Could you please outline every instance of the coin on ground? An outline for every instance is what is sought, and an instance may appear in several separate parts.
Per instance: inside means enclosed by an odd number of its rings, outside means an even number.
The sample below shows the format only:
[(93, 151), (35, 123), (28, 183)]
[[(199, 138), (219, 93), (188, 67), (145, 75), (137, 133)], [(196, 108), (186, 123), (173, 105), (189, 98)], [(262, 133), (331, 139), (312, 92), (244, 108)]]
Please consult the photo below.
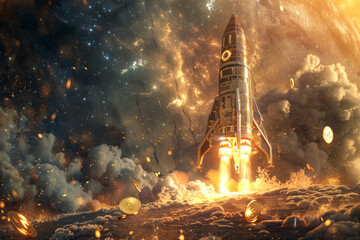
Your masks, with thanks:
[(139, 211), (141, 207), (141, 202), (136, 198), (132, 197), (129, 197), (122, 199), (119, 205), (121, 211), (126, 214), (129, 215), (136, 215)]
[(257, 201), (256, 200), (252, 200), (247, 206), (246, 210), (245, 211), (245, 217), (247, 221), (252, 223), (257, 221), (259, 216), (260, 216), (262, 208), (261, 204)]

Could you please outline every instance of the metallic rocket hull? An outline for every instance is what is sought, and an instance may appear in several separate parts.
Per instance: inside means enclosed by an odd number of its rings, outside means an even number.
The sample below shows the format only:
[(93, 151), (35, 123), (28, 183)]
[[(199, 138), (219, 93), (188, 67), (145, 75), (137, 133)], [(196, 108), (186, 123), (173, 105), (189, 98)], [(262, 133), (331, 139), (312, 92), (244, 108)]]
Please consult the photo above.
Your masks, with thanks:
[[(225, 140), (230, 142), (233, 148), (240, 151), (241, 147), (245, 146), (249, 149), (256, 147), (264, 153), (269, 165), (272, 165), (272, 150), (263, 126), (263, 120), (252, 94), (251, 83), (248, 72), (247, 53), (247, 47), (245, 34), (236, 15), (232, 15), (222, 37), (221, 59), (219, 73), (219, 94), (215, 99), (213, 107), (209, 117), (208, 128), (204, 138), (198, 149), (198, 167), (201, 168), (204, 156), (213, 146)], [(235, 168), (238, 172), (237, 160), (237, 156), (234, 155)]]

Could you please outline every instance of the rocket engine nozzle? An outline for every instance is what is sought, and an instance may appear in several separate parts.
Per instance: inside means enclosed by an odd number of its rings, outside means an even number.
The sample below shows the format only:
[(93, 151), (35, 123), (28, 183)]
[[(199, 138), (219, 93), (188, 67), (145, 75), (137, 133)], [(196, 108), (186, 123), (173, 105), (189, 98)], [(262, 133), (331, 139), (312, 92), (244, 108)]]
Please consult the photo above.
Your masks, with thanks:
[(219, 154), (220, 156), (224, 156), (231, 157), (233, 153), (233, 147), (230, 141), (221, 141), (220, 144), (219, 150)]

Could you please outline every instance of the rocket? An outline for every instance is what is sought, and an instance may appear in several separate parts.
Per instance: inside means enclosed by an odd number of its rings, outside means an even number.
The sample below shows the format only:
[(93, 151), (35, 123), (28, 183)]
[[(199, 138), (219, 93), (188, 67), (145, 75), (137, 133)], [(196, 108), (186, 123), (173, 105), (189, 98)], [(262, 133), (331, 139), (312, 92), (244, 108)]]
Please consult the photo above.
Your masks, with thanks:
[(270, 167), (272, 164), (272, 149), (267, 137), (263, 123), (263, 119), (260, 113), (251, 89), (251, 80), (249, 77), (249, 69), (247, 59), (247, 49), (246, 36), (236, 15), (233, 14), (223, 34), (221, 44), (221, 57), (219, 73), (219, 91), (218, 95), (215, 99), (208, 121), (207, 133), (198, 147), (198, 168), (201, 168), (204, 157), (209, 150), (216, 145), (218, 145), (220, 154), (227, 154), (234, 159), (235, 171), (240, 174), (240, 162), (241, 158), (245, 153), (248, 157), (256, 148), (264, 154)]

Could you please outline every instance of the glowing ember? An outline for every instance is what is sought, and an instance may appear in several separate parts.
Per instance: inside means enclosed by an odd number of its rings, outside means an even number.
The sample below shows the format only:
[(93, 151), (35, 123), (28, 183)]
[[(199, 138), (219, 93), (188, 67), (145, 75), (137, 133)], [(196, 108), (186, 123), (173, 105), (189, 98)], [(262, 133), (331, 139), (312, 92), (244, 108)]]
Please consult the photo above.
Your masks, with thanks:
[(0, 208), (5, 208), (5, 203), (1, 201), (0, 202)]
[(181, 234), (180, 233), (179, 240), (184, 240), (185, 238), (183, 234)]
[(326, 225), (324, 226), (330, 226), (332, 222), (331, 219), (327, 219), (324, 224)]
[(146, 160), (149, 164), (151, 161), (150, 157), (146, 157)]
[(43, 136), (40, 132), (38, 135), (39, 138), (43, 138)]
[(16, 198), (18, 197), (18, 193), (14, 190), (11, 191), (11, 192), (15, 199)]
[(99, 239), (100, 237), (101, 239), (101, 234), (100, 230), (96, 230), (95, 233), (95, 237)]
[(135, 232), (131, 231), (130, 230), (129, 235), (133, 235), (133, 233)]
[(52, 122), (55, 120), (57, 114), (56, 113), (56, 112), (52, 114), (51, 118)]
[(71, 85), (71, 80), (70, 77), (67, 81), (66, 85), (66, 89), (70, 89)]

